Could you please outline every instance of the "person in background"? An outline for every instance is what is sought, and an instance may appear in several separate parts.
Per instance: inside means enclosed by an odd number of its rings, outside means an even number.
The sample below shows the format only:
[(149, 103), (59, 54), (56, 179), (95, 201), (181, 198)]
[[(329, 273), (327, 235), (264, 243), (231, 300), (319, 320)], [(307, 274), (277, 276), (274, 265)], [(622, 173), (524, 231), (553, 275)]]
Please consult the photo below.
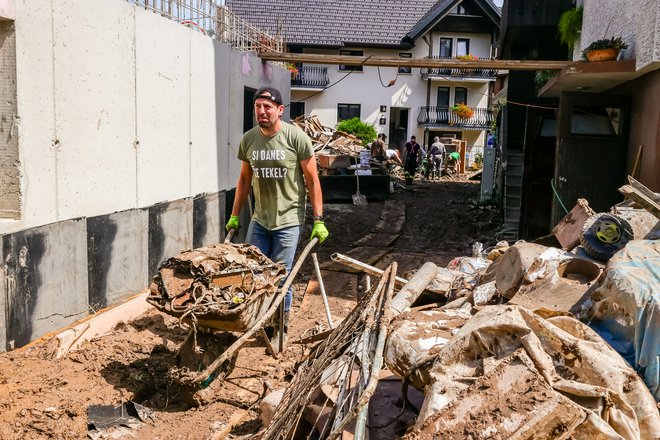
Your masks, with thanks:
[(375, 141), (371, 145), (371, 157), (381, 162), (387, 157), (385, 153), (386, 149), (385, 145), (385, 141), (387, 137), (384, 133), (380, 133)]
[[(254, 98), (254, 112), (258, 125), (245, 133), (240, 142), (237, 156), (241, 161), (241, 168), (237, 183), (232, 213), (226, 227), (227, 231), (239, 228), (239, 215), (252, 186), (255, 203), (254, 213), (247, 230), (246, 241), (256, 246), (274, 262), (284, 264), (288, 274), (291, 270), (305, 215), (306, 199), (306, 188), (309, 193), (314, 221), (311, 238), (317, 237), (321, 243), (329, 236), (323, 217), (322, 194), (311, 139), (299, 128), (281, 120), (284, 108), (280, 91), (272, 87), (264, 87), (257, 91)], [(282, 334), (286, 335), (288, 316), (292, 300), (292, 292), (289, 288), (284, 301), (285, 323)]]
[(429, 150), (429, 156), (431, 161), (432, 169), (431, 167), (432, 178), (440, 177), (440, 174), (445, 155), (446, 155), (446, 149), (444, 144), (440, 142), (440, 138), (436, 136)]
[(416, 136), (413, 135), (408, 143), (407, 142), (404, 148), (404, 155), (403, 159), (404, 165), (404, 171), (410, 176), (414, 178), (415, 174), (421, 158), (421, 149), (420, 145), (416, 141)]

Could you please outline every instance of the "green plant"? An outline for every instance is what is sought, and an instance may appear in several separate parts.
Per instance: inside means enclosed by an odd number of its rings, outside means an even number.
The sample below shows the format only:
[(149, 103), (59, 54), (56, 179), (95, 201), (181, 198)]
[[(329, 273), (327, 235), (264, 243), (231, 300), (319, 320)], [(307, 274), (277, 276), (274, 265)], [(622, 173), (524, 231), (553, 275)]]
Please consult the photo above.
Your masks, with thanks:
[(461, 55), (454, 57), (458, 60), (465, 61), (477, 60), (478, 58), (475, 56), (471, 54), (467, 54), (465, 55)]
[(558, 34), (560, 42), (567, 45), (572, 53), (573, 48), (579, 37), (582, 26), (583, 13), (583, 9), (581, 6), (576, 8), (565, 11), (561, 16), (558, 23)]
[(367, 145), (372, 142), (377, 138), (377, 133), (375, 129), (372, 125), (362, 121), (357, 117), (344, 120), (338, 123), (336, 129), (339, 131), (345, 132), (353, 135), (360, 139), (363, 145)]
[(554, 76), (556, 72), (551, 70), (542, 70), (537, 72), (536, 70), (534, 80), (537, 93), (548, 81), (548, 80)]
[(624, 42), (620, 36), (604, 39), (597, 40), (593, 42), (582, 51), (587, 52), (594, 50), (613, 49), (617, 51), (617, 52), (623, 49), (627, 49), (628, 45)]

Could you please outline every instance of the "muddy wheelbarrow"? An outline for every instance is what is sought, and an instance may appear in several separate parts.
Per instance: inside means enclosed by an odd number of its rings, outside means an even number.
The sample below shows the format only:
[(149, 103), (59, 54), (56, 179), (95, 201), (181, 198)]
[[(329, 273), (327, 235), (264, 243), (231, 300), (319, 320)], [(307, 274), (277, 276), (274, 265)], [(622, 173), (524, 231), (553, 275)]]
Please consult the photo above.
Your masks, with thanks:
[[(200, 314), (189, 313), (190, 307), (177, 308), (175, 300), (164, 302), (155, 298), (147, 300), (158, 309), (191, 325), (191, 330), (177, 353), (178, 365), (169, 371), (170, 379), (186, 388), (182, 394), (191, 395), (194, 400), (199, 400), (196, 395), (198, 391), (205, 389), (222, 373), (222, 367), (236, 355), (239, 349), (249, 341), (257, 332), (261, 332), (270, 354), (276, 357), (276, 352), (264, 330), (279, 309), (279, 329), (283, 329), (284, 313), (283, 300), (305, 259), (318, 240), (314, 238), (306, 246), (300, 254), (295, 264), (282, 285), (276, 289), (248, 297), (237, 306), (228, 310), (213, 310)], [(199, 360), (199, 356), (192, 356), (197, 346), (197, 338), (202, 335), (223, 336), (218, 332), (235, 332), (243, 334), (226, 348), (219, 352), (211, 350), (206, 354), (203, 361)], [(220, 276), (213, 279), (211, 283), (231, 284), (237, 278), (245, 277), (246, 275), (257, 276), (251, 269), (239, 268), (220, 272)], [(274, 264), (261, 267), (265, 270), (284, 270), (281, 265)], [(181, 359), (195, 359), (196, 364), (181, 367)], [(284, 338), (280, 337), (278, 351), (283, 352)], [(194, 289), (190, 289), (189, 295), (195, 295)], [(231, 238), (231, 233), (225, 241), (226, 244)]]

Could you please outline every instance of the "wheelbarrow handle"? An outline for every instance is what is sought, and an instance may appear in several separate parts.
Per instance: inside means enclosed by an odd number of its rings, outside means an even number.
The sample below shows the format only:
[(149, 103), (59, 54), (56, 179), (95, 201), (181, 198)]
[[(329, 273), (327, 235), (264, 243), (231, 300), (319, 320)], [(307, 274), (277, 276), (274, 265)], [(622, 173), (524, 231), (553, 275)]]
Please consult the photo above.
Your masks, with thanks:
[(224, 240), (225, 245), (226, 244), (231, 242), (234, 236), (236, 229), (232, 228), (233, 229), (229, 229)]

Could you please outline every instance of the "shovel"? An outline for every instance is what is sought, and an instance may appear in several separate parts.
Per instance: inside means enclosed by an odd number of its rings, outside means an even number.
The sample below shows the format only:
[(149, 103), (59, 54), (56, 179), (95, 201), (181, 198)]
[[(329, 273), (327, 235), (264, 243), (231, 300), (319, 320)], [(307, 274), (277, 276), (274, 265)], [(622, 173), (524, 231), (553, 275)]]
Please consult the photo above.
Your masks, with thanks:
[(364, 206), (368, 205), (368, 203), (366, 197), (360, 193), (359, 184), (359, 177), (358, 170), (356, 170), (357, 188), (356, 194), (352, 195), (352, 198), (354, 205), (360, 206)]

